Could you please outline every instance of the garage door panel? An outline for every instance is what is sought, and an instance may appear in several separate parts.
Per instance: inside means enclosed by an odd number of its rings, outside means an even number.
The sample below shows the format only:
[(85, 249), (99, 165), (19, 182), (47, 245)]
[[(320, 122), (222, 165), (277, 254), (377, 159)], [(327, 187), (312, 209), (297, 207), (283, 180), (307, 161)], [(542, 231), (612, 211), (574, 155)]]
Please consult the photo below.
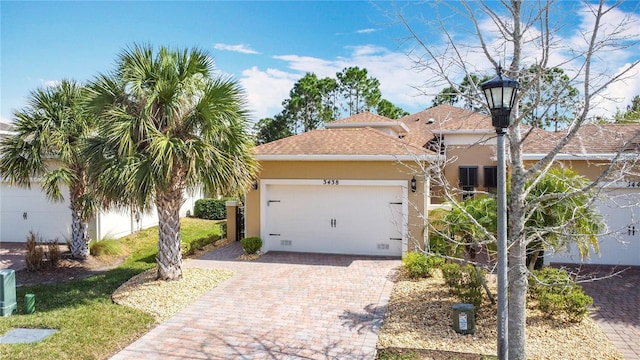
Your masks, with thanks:
[(266, 236), (267, 248), (271, 250), (317, 252), (359, 254), (400, 255), (402, 251), (402, 198), (403, 194), (401, 186), (335, 186), (313, 185), (267, 185), (265, 203), (266, 228), (264, 232)]
[(70, 229), (68, 225), (71, 216), (68, 202), (52, 202), (47, 199), (39, 184), (32, 184), (31, 190), (2, 183), (0, 187), (0, 240), (10, 242), (25, 242), (29, 231), (33, 231), (45, 240), (56, 240), (63, 241), (70, 237)]
[(565, 253), (551, 254), (545, 257), (547, 262), (600, 264), (615, 265), (640, 265), (640, 207), (640, 191), (636, 188), (610, 188), (603, 191), (602, 198), (597, 201), (596, 205), (607, 227), (607, 232), (598, 238), (600, 256), (592, 249), (590, 257), (582, 260), (576, 245), (571, 245), (569, 251)]

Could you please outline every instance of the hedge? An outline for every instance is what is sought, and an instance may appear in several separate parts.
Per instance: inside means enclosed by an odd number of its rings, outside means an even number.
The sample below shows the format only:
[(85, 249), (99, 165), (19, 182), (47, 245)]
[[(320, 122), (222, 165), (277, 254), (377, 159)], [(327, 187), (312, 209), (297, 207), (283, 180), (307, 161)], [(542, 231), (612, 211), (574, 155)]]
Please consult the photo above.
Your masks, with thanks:
[(215, 199), (211, 198), (204, 198), (196, 201), (194, 207), (194, 216), (197, 218), (212, 220), (222, 220), (227, 218), (226, 210), (226, 201), (233, 200), (235, 199), (231, 198)]

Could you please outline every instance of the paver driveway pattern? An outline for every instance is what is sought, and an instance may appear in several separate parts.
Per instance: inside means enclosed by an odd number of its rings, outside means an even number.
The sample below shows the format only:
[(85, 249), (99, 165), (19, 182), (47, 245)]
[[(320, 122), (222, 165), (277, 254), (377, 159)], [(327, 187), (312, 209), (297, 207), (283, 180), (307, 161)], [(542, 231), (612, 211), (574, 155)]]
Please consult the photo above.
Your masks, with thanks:
[[(585, 292), (594, 299), (594, 309), (592, 317), (611, 341), (622, 354), (626, 360), (640, 360), (640, 267), (626, 269), (622, 274), (603, 280), (581, 284)], [(603, 266), (597, 269), (592, 274), (601, 277), (606, 276), (622, 269), (619, 268), (610, 268)]]
[(382, 323), (393, 284), (392, 278), (400, 263), (399, 259), (390, 259), (352, 256), (269, 252), (255, 262), (232, 261), (243, 252), (236, 243), (197, 259), (185, 262), (185, 266), (229, 269), (237, 272), (232, 277), (168, 320), (159, 325), (141, 338), (117, 354), (111, 359), (369, 359), (374, 359), (378, 332)]

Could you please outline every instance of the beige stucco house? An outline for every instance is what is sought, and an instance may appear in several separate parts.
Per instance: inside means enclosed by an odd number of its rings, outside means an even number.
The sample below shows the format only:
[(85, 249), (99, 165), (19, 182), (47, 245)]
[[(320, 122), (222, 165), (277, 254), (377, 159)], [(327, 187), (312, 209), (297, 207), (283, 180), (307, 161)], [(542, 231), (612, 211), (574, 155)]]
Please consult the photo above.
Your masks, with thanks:
[[(495, 131), (488, 116), (444, 104), (394, 121), (368, 112), (326, 124), (325, 128), (293, 136), (256, 147), (254, 154), (262, 166), (253, 188), (247, 192), (245, 202), (246, 236), (260, 236), (264, 243), (263, 251), (293, 251), (398, 256), (426, 242), (424, 230), (429, 210), (447, 201), (439, 184), (444, 181), (458, 188), (457, 199), (478, 193), (496, 191), (496, 150)], [(610, 231), (601, 238), (601, 256), (589, 258), (586, 262), (605, 264), (640, 265), (640, 230), (637, 205), (640, 201), (640, 187), (630, 186), (636, 179), (614, 183), (602, 182), (603, 198), (596, 200)], [(640, 126), (607, 125), (602, 127), (586, 126), (557, 158), (558, 165), (571, 167), (591, 179), (597, 179), (603, 168), (610, 163), (622, 143), (640, 130)], [(524, 160), (528, 165), (543, 157), (563, 134), (536, 129), (526, 138)], [(563, 255), (547, 256), (546, 261), (581, 262), (576, 252)], [(626, 151), (637, 154), (637, 147)]]

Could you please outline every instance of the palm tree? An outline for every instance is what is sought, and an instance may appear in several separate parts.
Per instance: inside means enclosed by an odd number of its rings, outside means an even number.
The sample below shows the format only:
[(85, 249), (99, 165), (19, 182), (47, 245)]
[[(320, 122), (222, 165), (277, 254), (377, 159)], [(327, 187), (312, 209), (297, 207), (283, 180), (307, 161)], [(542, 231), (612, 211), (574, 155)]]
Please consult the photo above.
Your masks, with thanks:
[[(596, 196), (596, 191), (588, 186), (590, 181), (571, 169), (554, 167), (550, 169), (535, 182), (528, 182), (529, 192), (526, 205), (527, 215), (525, 232), (529, 245), (529, 266), (532, 271), (540, 254), (544, 251), (560, 252), (568, 249), (573, 243), (583, 258), (589, 256), (590, 250), (599, 253), (598, 236), (606, 227), (601, 216), (594, 205), (593, 200)], [(493, 247), (497, 229), (497, 220), (496, 199), (492, 196), (480, 196), (450, 206), (452, 210), (442, 209), (433, 210), (430, 214), (431, 219), (429, 224), (431, 249), (450, 256), (459, 256), (458, 247), (474, 244), (481, 244)]]
[(213, 60), (206, 52), (198, 49), (172, 50), (162, 47), (155, 54), (151, 46), (135, 45), (119, 54), (115, 71), (107, 74), (101, 74), (89, 84), (88, 108), (100, 118), (96, 136), (90, 139), (86, 150), (90, 160), (91, 181), (96, 184), (98, 191), (110, 204), (148, 210), (155, 204), (159, 220), (158, 280), (178, 280), (182, 275), (182, 263), (179, 210), (184, 201), (184, 193), (202, 186), (206, 192), (228, 194), (241, 191), (249, 185), (257, 166), (251, 154), (252, 142), (247, 130), (247, 114), (243, 92), (237, 82), (222, 76), (214, 76)]
[(30, 188), (32, 178), (39, 179), (48, 198), (53, 201), (63, 201), (61, 186), (68, 186), (72, 223), (71, 253), (75, 258), (86, 259), (89, 255), (87, 221), (95, 212), (96, 207), (87, 182), (87, 164), (82, 152), (82, 143), (91, 129), (92, 119), (83, 114), (82, 105), (83, 87), (76, 82), (65, 80), (52, 87), (40, 88), (32, 92), (27, 107), (14, 113), (15, 119), (14, 124), (16, 135), (4, 138), (0, 143), (0, 173), (4, 180), (19, 186)]
[(530, 241), (528, 248), (530, 252), (529, 268), (533, 270), (537, 259), (542, 251), (549, 250), (556, 252), (566, 251), (572, 243), (576, 246), (582, 258), (589, 257), (591, 247), (599, 255), (598, 236), (606, 227), (602, 217), (595, 207), (594, 200), (597, 195), (596, 190), (589, 188), (590, 180), (569, 168), (552, 167), (536, 184), (527, 183), (532, 188), (527, 198), (527, 205), (529, 212), (525, 230), (527, 237)]

